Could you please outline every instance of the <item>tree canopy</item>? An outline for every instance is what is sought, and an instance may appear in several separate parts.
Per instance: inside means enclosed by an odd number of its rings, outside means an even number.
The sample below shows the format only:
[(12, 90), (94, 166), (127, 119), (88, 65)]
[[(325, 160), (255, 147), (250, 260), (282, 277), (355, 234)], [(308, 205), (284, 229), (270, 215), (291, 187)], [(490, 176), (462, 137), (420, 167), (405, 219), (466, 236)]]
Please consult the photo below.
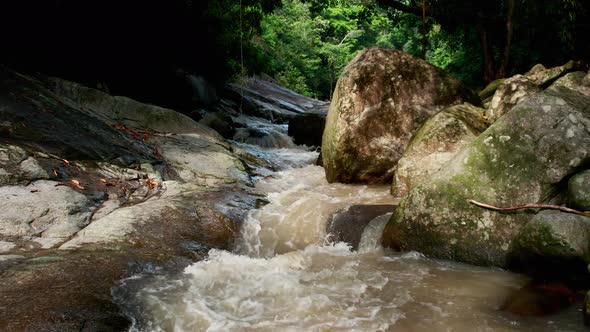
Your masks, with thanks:
[[(491, 80), (525, 71), (539, 62), (549, 65), (561, 64), (570, 59), (588, 60), (590, 51), (586, 36), (590, 33), (589, 5), (579, 0), (503, 0), (499, 1), (383, 0), (284, 0), (264, 8), (275, 10), (267, 12), (259, 9), (257, 18), (249, 21), (248, 29), (241, 32), (248, 50), (241, 53), (246, 60), (246, 74), (267, 73), (279, 82), (301, 93), (328, 100), (335, 82), (345, 66), (356, 54), (366, 47), (379, 46), (399, 49), (422, 58), (423, 40), (425, 36), (425, 56), (427, 61), (446, 70), (473, 87), (480, 87)], [(243, 15), (250, 17), (252, 8), (242, 6)], [(426, 14), (425, 27), (422, 20), (423, 8)], [(229, 43), (235, 49), (235, 43)]]

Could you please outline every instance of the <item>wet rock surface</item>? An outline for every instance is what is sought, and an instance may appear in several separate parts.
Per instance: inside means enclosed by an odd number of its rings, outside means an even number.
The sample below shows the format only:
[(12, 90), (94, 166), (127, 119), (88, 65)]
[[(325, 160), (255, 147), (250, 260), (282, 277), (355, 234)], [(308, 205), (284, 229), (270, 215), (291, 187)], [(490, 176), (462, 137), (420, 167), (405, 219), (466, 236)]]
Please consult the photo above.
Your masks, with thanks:
[(326, 114), (329, 103), (303, 96), (272, 82), (257, 78), (251, 78), (245, 80), (239, 84), (229, 84), (225, 91), (228, 98), (237, 102), (240, 110), (249, 115), (266, 119), (276, 123), (286, 123), (291, 119), (297, 116), (308, 112), (322, 114)]
[[(255, 149), (245, 148), (223, 139), (221, 134), (229, 135), (218, 128), (212, 129), (172, 110), (140, 103), (125, 97), (118, 97), (71, 82), (52, 78), (24, 76), (3, 68), (0, 72), (0, 312), (0, 331), (118, 331), (127, 329), (130, 323), (113, 302), (110, 289), (117, 280), (139, 273), (150, 273), (169, 269), (177, 271), (195, 260), (203, 259), (211, 248), (231, 249), (248, 211), (260, 205), (265, 196), (252, 189), (254, 178), (268, 176), (263, 170), (276, 167)], [(221, 100), (218, 107), (231, 109), (232, 101)], [(324, 103), (310, 101), (310, 107), (323, 107)]]

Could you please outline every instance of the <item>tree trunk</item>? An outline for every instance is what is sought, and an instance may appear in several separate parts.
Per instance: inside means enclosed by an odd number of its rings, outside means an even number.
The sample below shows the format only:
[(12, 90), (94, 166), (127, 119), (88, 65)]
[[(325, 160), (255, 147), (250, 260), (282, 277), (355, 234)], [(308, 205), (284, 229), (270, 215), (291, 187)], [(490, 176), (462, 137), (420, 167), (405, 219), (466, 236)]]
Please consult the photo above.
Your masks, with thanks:
[(501, 78), (506, 77), (512, 41), (513, 33), (514, 28), (513, 23), (515, 7), (515, 0), (508, 0), (507, 16), (506, 21), (506, 39), (501, 64), (495, 78)]
[(426, 61), (426, 9), (425, 0), (422, 0), (422, 59)]
[(479, 34), (482, 50), (484, 61), (484, 79), (485, 83), (489, 83), (494, 80), (496, 76), (495, 71), (494, 60), (491, 48), (489, 44), (487, 29), (481, 23), (477, 25), (477, 30)]

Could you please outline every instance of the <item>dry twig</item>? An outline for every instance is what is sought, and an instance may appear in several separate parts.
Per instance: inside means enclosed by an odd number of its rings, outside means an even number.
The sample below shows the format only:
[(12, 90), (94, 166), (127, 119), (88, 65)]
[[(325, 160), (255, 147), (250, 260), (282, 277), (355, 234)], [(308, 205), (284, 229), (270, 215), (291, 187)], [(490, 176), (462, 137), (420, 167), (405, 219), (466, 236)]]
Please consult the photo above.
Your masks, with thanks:
[(503, 207), (499, 207), (483, 203), (473, 200), (468, 200), (468, 202), (479, 207), (496, 211), (512, 211), (524, 209), (543, 209), (560, 210), (558, 211), (569, 213), (590, 217), (590, 211), (583, 212), (577, 210), (562, 206), (555, 205), (541, 204), (534, 204), (534, 203), (515, 206)]

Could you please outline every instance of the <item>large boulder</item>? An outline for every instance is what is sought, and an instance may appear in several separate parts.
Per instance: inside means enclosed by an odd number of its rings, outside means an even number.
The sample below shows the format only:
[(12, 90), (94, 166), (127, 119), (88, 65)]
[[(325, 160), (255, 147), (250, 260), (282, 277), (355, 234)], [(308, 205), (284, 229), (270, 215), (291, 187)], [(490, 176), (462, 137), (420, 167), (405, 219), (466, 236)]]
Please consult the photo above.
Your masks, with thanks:
[(579, 259), (582, 263), (583, 269), (590, 260), (590, 218), (574, 214), (557, 211), (542, 211), (536, 215), (532, 220), (525, 225), (514, 241), (514, 255), (518, 257), (535, 256), (541, 256), (549, 260), (557, 260), (566, 261)]
[(471, 205), (467, 200), (471, 199), (498, 206), (507, 206), (545, 202), (554, 196), (560, 184), (590, 160), (590, 100), (580, 95), (561, 93), (543, 92), (531, 96), (501, 118), (427, 181), (415, 187), (401, 203), (384, 231), (383, 243), (387, 246), (407, 250), (416, 250), (432, 256), (482, 265), (507, 266), (509, 254), (515, 237), (534, 214), (527, 210), (511, 213), (498, 213)]
[(484, 131), (487, 127), (484, 115), (485, 110), (466, 103), (459, 105), (452, 106), (440, 112), (424, 123), (412, 138), (402, 157), (396, 165), (392, 186), (392, 196), (403, 197), (416, 185), (438, 171), (443, 165), (454, 157), (460, 150), (471, 142)]
[(457, 80), (442, 70), (400, 51), (380, 48), (371, 48), (363, 51), (350, 62), (338, 80), (328, 114), (322, 142), (322, 154), (328, 182), (363, 183), (387, 183), (391, 182), (393, 168), (402, 155), (412, 135), (422, 123), (447, 106), (467, 102), (480, 105), (479, 98)]
[(565, 75), (554, 82), (548, 89), (558, 91), (564, 89), (568, 89), (589, 97), (590, 97), (590, 72), (586, 73), (587, 72), (578, 71), (576, 72), (572, 72)]
[(295, 116), (309, 112), (325, 114), (329, 103), (301, 95), (268, 80), (254, 77), (242, 80), (239, 84), (228, 84), (225, 90), (226, 98), (230, 99), (236, 102), (239, 106), (240, 111), (246, 114), (269, 120), (276, 123), (285, 123)]
[(505, 80), (504, 78), (500, 78), (495, 80), (491, 82), (482, 90), (478, 93), (479, 96), (483, 103), (489, 102), (495, 93), (498, 88), (502, 85)]

